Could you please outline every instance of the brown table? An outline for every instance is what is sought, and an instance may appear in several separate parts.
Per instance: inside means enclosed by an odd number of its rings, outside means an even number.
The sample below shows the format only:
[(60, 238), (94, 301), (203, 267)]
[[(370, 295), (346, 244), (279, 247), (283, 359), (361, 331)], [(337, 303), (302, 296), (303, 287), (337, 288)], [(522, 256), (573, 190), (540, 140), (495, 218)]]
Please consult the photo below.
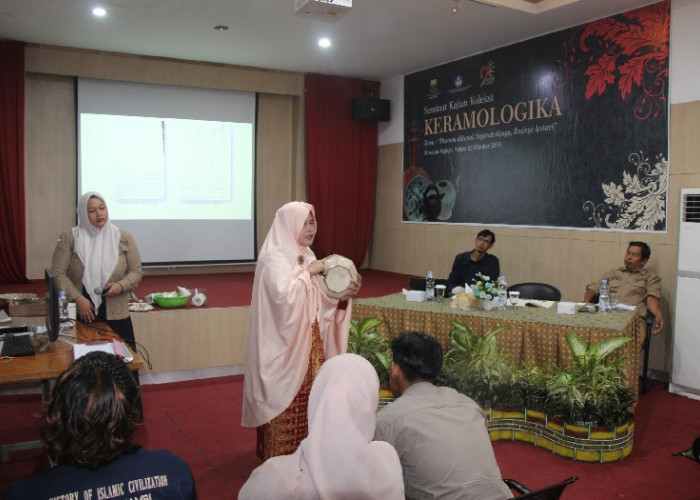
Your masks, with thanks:
[(435, 336), (445, 349), (449, 348), (449, 333), (452, 328), (451, 320), (465, 322), (475, 334), (482, 335), (496, 327), (508, 324), (510, 328), (497, 334), (497, 342), (500, 349), (511, 363), (527, 363), (537, 366), (545, 366), (553, 364), (568, 366), (573, 359), (566, 337), (567, 332), (573, 332), (589, 344), (620, 336), (632, 337), (631, 341), (619, 348), (625, 359), (625, 376), (630, 388), (636, 392), (638, 387), (639, 356), (646, 331), (644, 323), (634, 311), (613, 311), (603, 314), (590, 313), (558, 314), (556, 303), (550, 308), (511, 307), (501, 310), (484, 311), (453, 308), (451, 299), (446, 299), (442, 302), (408, 302), (402, 292), (382, 297), (353, 300), (352, 319), (361, 320), (367, 317), (376, 317), (384, 320), (378, 331), (387, 338), (392, 338), (404, 331), (422, 331)]
[[(40, 382), (42, 391), (42, 407), (48, 398), (50, 381), (55, 379), (73, 363), (73, 344), (60, 339), (49, 344), (45, 351), (29, 356), (25, 356), (0, 360), (0, 384), (4, 384), (20, 382)], [(64, 335), (77, 343), (99, 340), (112, 340), (114, 336), (106, 325), (98, 323), (90, 326), (80, 324), (62, 333)], [(29, 442), (6, 444), (2, 445), (1, 454), (1, 460), (4, 462), (8, 461), (10, 452), (36, 448), (44, 446), (42, 441), (29, 441)], [(132, 370), (138, 370), (144, 367), (143, 359), (126, 345), (134, 359), (128, 364)]]

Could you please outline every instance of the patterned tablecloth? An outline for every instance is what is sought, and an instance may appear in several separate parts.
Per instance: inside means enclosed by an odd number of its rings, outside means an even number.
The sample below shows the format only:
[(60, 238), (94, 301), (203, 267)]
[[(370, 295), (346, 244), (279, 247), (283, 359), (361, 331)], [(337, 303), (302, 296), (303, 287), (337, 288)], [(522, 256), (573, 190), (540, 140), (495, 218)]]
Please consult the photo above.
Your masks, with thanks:
[(526, 362), (533, 365), (542, 366), (554, 364), (568, 366), (573, 359), (566, 337), (567, 332), (573, 332), (589, 344), (620, 336), (630, 336), (633, 340), (619, 349), (625, 358), (625, 376), (632, 390), (637, 389), (640, 353), (647, 327), (634, 311), (613, 311), (603, 314), (590, 313), (558, 314), (556, 303), (550, 308), (512, 307), (493, 311), (459, 309), (451, 307), (451, 299), (446, 299), (442, 302), (408, 302), (401, 292), (387, 296), (353, 300), (352, 319), (361, 320), (367, 317), (378, 317), (384, 321), (378, 331), (387, 338), (392, 338), (404, 331), (422, 331), (435, 336), (447, 350), (452, 320), (465, 322), (475, 334), (481, 335), (498, 326), (507, 325), (511, 328), (497, 334), (497, 341), (500, 349), (512, 363)]

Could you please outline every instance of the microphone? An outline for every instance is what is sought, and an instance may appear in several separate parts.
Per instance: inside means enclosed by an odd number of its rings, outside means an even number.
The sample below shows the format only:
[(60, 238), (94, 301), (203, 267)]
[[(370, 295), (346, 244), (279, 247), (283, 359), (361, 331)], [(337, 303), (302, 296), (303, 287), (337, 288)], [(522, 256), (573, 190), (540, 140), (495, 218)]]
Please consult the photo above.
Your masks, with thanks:
[(100, 295), (104, 295), (108, 292), (111, 287), (107, 287), (103, 288), (98, 286), (99, 287), (95, 287), (94, 292), (95, 294)]

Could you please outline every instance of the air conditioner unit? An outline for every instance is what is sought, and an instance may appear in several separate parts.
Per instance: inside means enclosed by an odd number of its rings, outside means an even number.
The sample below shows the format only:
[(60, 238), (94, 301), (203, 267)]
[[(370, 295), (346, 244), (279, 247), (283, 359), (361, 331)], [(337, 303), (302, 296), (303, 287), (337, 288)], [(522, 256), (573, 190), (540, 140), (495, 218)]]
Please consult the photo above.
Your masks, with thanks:
[(305, 17), (327, 21), (335, 21), (350, 11), (352, 4), (352, 0), (295, 0), (295, 11), (298, 16)]
[(682, 189), (681, 194), (680, 219), (678, 249), (678, 269), (677, 276), (671, 381), (669, 391), (700, 400), (700, 337), (697, 330), (700, 320), (700, 189)]

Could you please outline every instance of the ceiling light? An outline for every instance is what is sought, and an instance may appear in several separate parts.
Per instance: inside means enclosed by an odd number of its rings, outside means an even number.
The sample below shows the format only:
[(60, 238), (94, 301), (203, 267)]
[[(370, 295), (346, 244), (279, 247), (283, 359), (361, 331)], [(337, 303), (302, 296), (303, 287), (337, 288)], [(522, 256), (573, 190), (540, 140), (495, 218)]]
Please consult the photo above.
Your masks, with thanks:
[(222, 32), (224, 31), (228, 31), (229, 29), (229, 27), (225, 25), (218, 25), (213, 27), (214, 30)]
[(455, 5), (452, 7), (451, 11), (454, 15), (455, 14), (461, 9), (462, 4), (462, 0), (453, 0), (455, 1)]
[(318, 41), (318, 43), (319, 47), (326, 48), (330, 47), (331, 45), (331, 40), (327, 38), (320, 38)]
[(92, 11), (93, 15), (97, 17), (102, 17), (106, 16), (107, 12), (103, 7), (94, 7)]

